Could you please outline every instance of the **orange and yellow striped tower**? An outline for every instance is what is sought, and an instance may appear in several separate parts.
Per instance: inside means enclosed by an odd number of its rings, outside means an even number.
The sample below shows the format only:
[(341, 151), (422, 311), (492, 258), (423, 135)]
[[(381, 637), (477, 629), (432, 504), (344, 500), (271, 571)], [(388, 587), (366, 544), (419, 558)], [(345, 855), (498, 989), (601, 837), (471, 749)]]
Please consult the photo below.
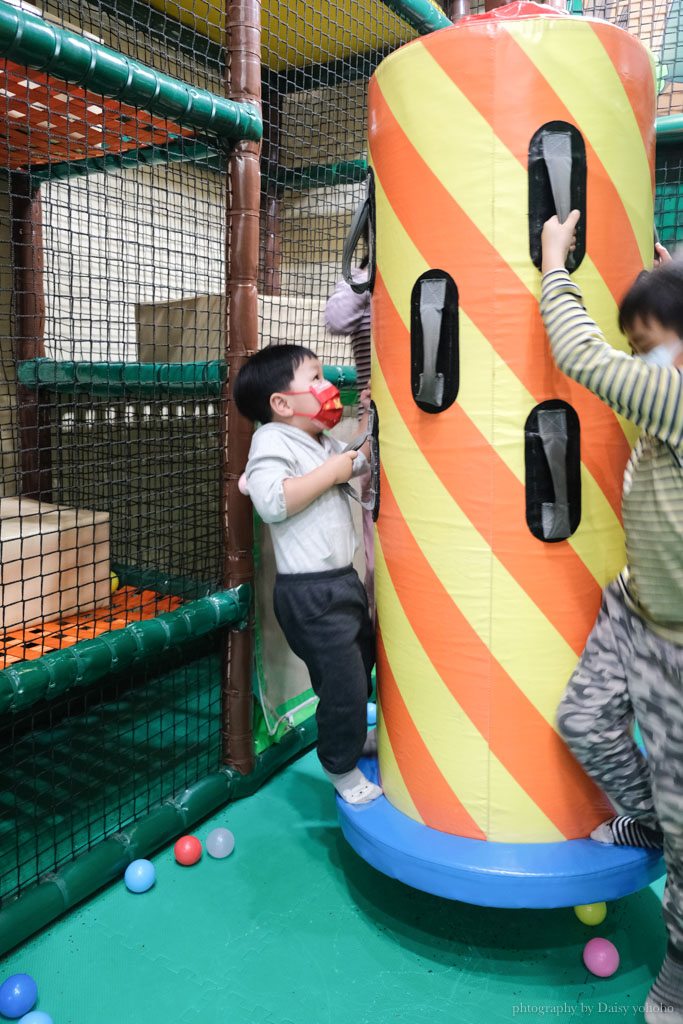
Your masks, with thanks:
[(599, 609), (601, 587), (622, 568), (621, 483), (630, 444), (629, 427), (591, 394), (562, 375), (554, 366), (538, 309), (541, 275), (534, 263), (541, 223), (563, 202), (583, 208), (575, 277), (590, 312), (613, 344), (623, 346), (616, 325), (619, 297), (653, 257), (654, 76), (651, 59), (640, 41), (609, 24), (566, 15), (532, 3), (515, 3), (412, 42), (384, 60), (371, 80), (369, 98), (369, 147), (375, 197), (377, 272), (373, 298), (373, 396), (378, 412), (381, 477), (376, 539), (376, 581), (378, 616), (379, 763), (385, 796), (403, 814), (444, 833), (508, 843), (550, 843), (584, 836), (610, 813), (604, 797), (581, 770), (556, 732), (555, 710)]

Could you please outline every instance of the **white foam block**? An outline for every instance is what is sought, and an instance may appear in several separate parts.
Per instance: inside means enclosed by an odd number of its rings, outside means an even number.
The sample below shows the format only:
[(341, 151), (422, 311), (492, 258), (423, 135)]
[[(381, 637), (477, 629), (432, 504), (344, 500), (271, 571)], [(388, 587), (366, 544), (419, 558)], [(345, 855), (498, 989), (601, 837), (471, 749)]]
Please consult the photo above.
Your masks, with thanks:
[(43, 620), (47, 621), (84, 612), (109, 603), (110, 597), (110, 538), (108, 513), (55, 505), (24, 498), (1, 498), (0, 503), (0, 628), (6, 629)]

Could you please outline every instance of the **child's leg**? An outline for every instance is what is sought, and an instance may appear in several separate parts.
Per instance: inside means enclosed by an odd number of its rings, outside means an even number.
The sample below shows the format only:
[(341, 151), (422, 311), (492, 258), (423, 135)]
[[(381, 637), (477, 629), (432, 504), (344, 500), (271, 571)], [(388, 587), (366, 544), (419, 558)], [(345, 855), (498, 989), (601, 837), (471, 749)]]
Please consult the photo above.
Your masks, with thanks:
[(658, 826), (652, 794), (650, 770), (630, 731), (634, 713), (628, 689), (627, 669), (633, 658), (629, 617), (619, 585), (615, 582), (605, 588), (600, 612), (587, 641), (584, 652), (563, 695), (557, 714), (559, 731), (577, 759), (615, 804), (645, 827), (656, 830)]
[(342, 795), (351, 802), (365, 801), (380, 795), (381, 789), (368, 781), (357, 768), (367, 733), (367, 701), (370, 685), (372, 628), (369, 619), (366, 593), (356, 572), (351, 568), (337, 572), (277, 577), (274, 599), (276, 615), (292, 649), (307, 665), (314, 690), (320, 699), (316, 715), (318, 727), (318, 755), (324, 769)]
[(663, 966), (648, 998), (649, 1007), (645, 1020), (683, 1024), (683, 647), (659, 637), (639, 621), (633, 626), (634, 656), (629, 671), (629, 688), (646, 750), (651, 773), (655, 809), (664, 837), (663, 849), (667, 872), (667, 880), (663, 900), (663, 914), (669, 937), (669, 946)]

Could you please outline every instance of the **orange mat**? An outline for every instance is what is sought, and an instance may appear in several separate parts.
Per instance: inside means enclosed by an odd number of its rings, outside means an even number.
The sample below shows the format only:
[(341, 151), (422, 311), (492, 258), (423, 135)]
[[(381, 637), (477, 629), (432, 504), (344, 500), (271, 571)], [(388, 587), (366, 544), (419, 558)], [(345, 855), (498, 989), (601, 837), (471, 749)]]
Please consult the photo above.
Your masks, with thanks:
[(8, 61), (0, 62), (0, 114), (6, 127), (6, 133), (0, 140), (0, 160), (5, 168), (26, 170), (30, 166), (89, 158), (154, 145), (163, 146), (178, 136), (193, 137), (193, 131), (119, 102), (89, 93), (74, 85), (57, 81), (40, 72), (23, 68)]
[(0, 634), (0, 669), (21, 660), (34, 660), (53, 650), (68, 647), (81, 640), (89, 639), (109, 631), (123, 628), (131, 622), (153, 618), (164, 612), (173, 611), (183, 603), (178, 597), (161, 595), (151, 590), (140, 591), (132, 587), (122, 587), (112, 595), (110, 605), (62, 619), (15, 628)]

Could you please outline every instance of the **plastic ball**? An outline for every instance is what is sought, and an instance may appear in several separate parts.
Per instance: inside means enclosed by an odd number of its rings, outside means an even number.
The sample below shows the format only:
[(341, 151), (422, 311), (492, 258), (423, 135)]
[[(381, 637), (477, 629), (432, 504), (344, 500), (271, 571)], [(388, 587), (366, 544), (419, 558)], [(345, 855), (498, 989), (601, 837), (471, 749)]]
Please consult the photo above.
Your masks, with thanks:
[(228, 829), (219, 827), (211, 831), (206, 838), (206, 849), (208, 854), (213, 858), (220, 859), (227, 857), (233, 851), (235, 844), (234, 834)]
[(37, 999), (37, 986), (35, 981), (29, 974), (20, 973), (11, 976), (4, 981), (0, 987), (0, 1013), (9, 1018), (17, 1018), (21, 1017), (31, 1010)]
[(583, 951), (583, 959), (586, 966), (593, 974), (599, 977), (608, 977), (615, 973), (619, 965), (619, 954), (613, 943), (603, 938), (596, 937), (590, 940), (586, 945)]
[(118, 575), (112, 570), (110, 573), (110, 580), (111, 592), (112, 594), (116, 592), (120, 585), (120, 581)]
[(377, 720), (377, 708), (376, 704), (372, 702), (367, 702), (367, 725), (375, 725)]
[(124, 879), (127, 888), (132, 892), (137, 893), (141, 893), (150, 889), (155, 881), (155, 869), (153, 864), (149, 860), (143, 859), (137, 859), (129, 864), (125, 872)]
[(176, 861), (183, 866), (189, 866), (198, 862), (202, 855), (202, 845), (199, 839), (191, 835), (187, 835), (178, 839), (174, 846), (174, 853)]
[(24, 1016), (19, 1020), (18, 1024), (54, 1024), (53, 1018), (46, 1013), (42, 1011), (33, 1010)]
[(574, 911), (578, 919), (583, 923), (590, 926), (595, 926), (603, 922), (606, 916), (607, 908), (605, 902), (574, 906)]

